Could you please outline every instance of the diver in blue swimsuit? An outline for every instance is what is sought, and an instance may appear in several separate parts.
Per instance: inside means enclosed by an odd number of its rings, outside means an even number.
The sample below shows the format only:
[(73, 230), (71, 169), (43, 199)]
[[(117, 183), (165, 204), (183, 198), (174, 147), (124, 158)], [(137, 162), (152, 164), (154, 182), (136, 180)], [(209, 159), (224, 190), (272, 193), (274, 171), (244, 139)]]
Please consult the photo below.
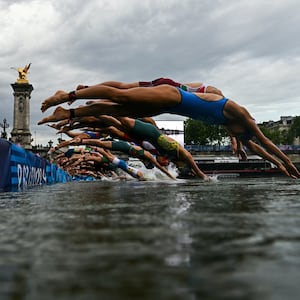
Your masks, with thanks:
[(228, 99), (224, 97), (219, 100), (215, 101), (208, 101), (195, 94), (196, 93), (187, 92), (179, 88), (181, 96), (181, 101), (178, 105), (168, 108), (163, 112), (168, 113), (175, 114), (185, 116), (193, 119), (203, 121), (204, 123), (218, 125), (222, 125), (226, 124), (226, 119), (223, 113), (224, 106), (228, 100)]
[(275, 164), (284, 174), (293, 178), (300, 178), (300, 172), (292, 162), (270, 139), (265, 136), (255, 122), (253, 118), (247, 110), (233, 101), (216, 94), (210, 93), (189, 93), (170, 85), (161, 85), (153, 87), (139, 87), (128, 89), (120, 89), (103, 85), (94, 85), (87, 88), (69, 92), (59, 90), (52, 96), (43, 101), (41, 107), (42, 112), (53, 106), (66, 102), (73, 102), (77, 99), (105, 99), (89, 105), (83, 106), (68, 110), (60, 106), (56, 108), (53, 114), (42, 119), (38, 124), (43, 124), (49, 122), (54, 122), (67, 119), (73, 119), (88, 116), (110, 115), (116, 117), (125, 116), (135, 118), (155, 116), (165, 112), (174, 113), (188, 117), (202, 120), (210, 124), (221, 124), (225, 126), (231, 136), (236, 137), (247, 134), (243, 136), (249, 136), (248, 132), (259, 141), (263, 148), (251, 139), (243, 140), (243, 144), (255, 153)]

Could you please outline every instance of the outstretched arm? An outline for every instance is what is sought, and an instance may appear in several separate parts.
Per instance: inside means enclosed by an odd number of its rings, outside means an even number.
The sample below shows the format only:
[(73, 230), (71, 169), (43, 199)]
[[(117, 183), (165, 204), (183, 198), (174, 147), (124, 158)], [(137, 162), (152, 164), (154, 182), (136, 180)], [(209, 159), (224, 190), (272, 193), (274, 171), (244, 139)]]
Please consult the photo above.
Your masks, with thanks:
[(157, 161), (152, 155), (151, 153), (146, 150), (144, 150), (144, 154), (145, 158), (152, 162), (155, 167), (156, 167), (165, 174), (169, 177), (174, 180), (176, 180), (176, 178), (169, 173), (164, 167), (160, 165)]
[[(237, 155), (238, 158), (244, 160), (244, 161), (247, 160), (247, 154), (243, 146), (243, 143), (239, 140), (234, 137), (232, 137), (232, 147), (233, 153)], [(236, 147), (237, 148), (234, 148), (234, 141), (235, 139)]]
[(236, 137), (227, 126), (224, 126), (228, 133), (231, 141), (231, 145), (232, 153), (236, 155), (237, 155), (238, 158), (243, 160), (247, 160), (247, 154), (245, 150), (244, 151), (243, 143), (239, 140)]
[[(226, 124), (228, 131), (229, 129), (234, 136), (238, 128), (251, 133), (254, 138), (255, 136), (260, 143), (265, 149), (263, 153), (267, 152), (274, 155), (283, 162), (284, 162), (285, 166), (290, 174), (296, 177), (300, 178), (300, 173), (289, 158), (289, 157), (284, 154), (270, 139), (265, 136), (256, 123), (254, 119), (246, 109), (240, 106), (233, 101), (229, 100), (224, 107), (224, 116), (230, 120), (233, 120), (232, 124)], [(243, 143), (250, 145), (249, 147), (254, 147), (250, 141), (245, 139)]]
[(252, 131), (261, 144), (271, 153), (272, 153), (278, 158), (282, 160), (285, 164), (285, 166), (290, 174), (294, 178), (300, 178), (300, 172), (292, 162), (289, 157), (282, 152), (270, 139), (265, 136), (253, 120), (250, 123), (250, 127)]
[(209, 176), (207, 176), (204, 172), (200, 170), (193, 158), (191, 154), (181, 146), (180, 145), (179, 152), (179, 159), (187, 162), (188, 164), (195, 173), (196, 175), (205, 180), (209, 180)]
[(246, 142), (245, 143), (250, 150), (255, 153), (267, 160), (273, 163), (286, 175), (290, 177), (295, 179), (297, 177), (287, 171), (287, 170), (280, 161), (279, 161), (262, 148), (262, 147), (250, 140)]

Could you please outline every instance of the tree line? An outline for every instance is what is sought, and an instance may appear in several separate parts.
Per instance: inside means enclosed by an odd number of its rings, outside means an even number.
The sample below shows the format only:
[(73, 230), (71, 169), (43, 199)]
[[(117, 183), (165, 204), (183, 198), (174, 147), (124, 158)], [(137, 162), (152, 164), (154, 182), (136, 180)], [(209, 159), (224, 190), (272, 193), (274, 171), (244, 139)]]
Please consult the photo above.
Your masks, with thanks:
[[(200, 145), (225, 144), (229, 141), (227, 132), (223, 126), (213, 125), (207, 125), (200, 121), (191, 119), (187, 119), (184, 124), (185, 140), (185, 144), (196, 145)], [(271, 139), (275, 144), (280, 145), (291, 145), (296, 138), (300, 136), (300, 116), (296, 116), (293, 120), (291, 126), (286, 130), (279, 130), (278, 128), (272, 129), (267, 128), (266, 126), (260, 125), (259, 126), (262, 131), (264, 135)]]

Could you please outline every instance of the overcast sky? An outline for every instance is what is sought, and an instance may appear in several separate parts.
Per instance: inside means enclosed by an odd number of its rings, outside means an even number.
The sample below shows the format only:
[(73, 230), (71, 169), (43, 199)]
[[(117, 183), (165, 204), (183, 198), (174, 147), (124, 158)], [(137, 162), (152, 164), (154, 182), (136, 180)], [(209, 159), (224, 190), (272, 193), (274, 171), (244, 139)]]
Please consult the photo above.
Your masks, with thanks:
[[(6, 118), (10, 125), (9, 134), (13, 126), (13, 91), (10, 85), (16, 81), (18, 73), (10, 67), (22, 67), (31, 62), (28, 78), (34, 89), (31, 95), (31, 132), (37, 143), (46, 143), (50, 139), (56, 141), (55, 131), (47, 126), (35, 125), (43, 116), (52, 113), (53, 109), (49, 109), (44, 115), (39, 109), (42, 101), (59, 89), (69, 91), (74, 89), (78, 83), (93, 84), (109, 80), (126, 81), (151, 80), (158, 77), (169, 77), (182, 82), (198, 81), (213, 85), (221, 89), (227, 97), (246, 107), (258, 122), (270, 120), (279, 120), (281, 116), (300, 116), (300, 0), (294, 0), (160, 0), (63, 0), (36, 0), (32, 1), (0, 0), (0, 121)], [(85, 102), (77, 101), (75, 106)]]

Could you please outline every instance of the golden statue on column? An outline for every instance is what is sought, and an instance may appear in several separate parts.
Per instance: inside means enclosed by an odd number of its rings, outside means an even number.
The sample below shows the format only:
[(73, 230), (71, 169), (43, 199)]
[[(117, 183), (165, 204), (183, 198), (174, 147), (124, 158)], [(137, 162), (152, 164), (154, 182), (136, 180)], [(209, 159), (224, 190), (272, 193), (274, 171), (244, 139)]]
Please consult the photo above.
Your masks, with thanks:
[(18, 72), (19, 76), (19, 77), (16, 82), (19, 83), (28, 83), (29, 81), (27, 79), (27, 74), (29, 69), (31, 65), (31, 63), (30, 63), (23, 68), (19, 67), (20, 68), (11, 68), (14, 69)]

